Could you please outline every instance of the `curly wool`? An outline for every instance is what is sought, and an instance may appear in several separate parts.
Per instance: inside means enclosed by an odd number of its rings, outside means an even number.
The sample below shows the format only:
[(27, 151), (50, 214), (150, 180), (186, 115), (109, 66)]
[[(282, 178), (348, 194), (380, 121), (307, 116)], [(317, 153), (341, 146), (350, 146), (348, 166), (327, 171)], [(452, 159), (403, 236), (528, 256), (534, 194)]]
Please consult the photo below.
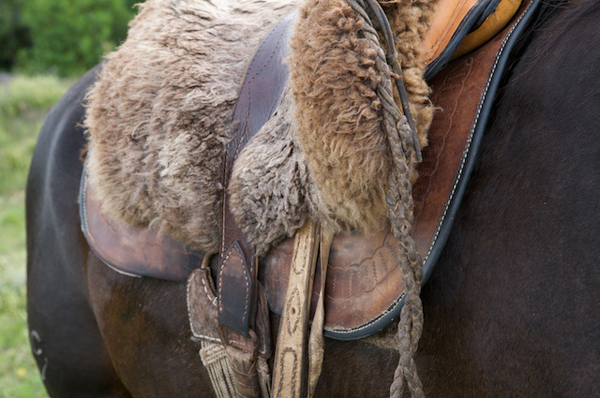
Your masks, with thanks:
[(255, 246), (257, 255), (261, 256), (269, 250), (270, 246), (285, 237), (293, 235), (305, 222), (308, 216), (310, 180), (302, 151), (295, 139), (294, 110), (289, 89), (285, 89), (282, 95), (282, 100), (276, 112), (242, 151), (235, 163), (228, 189), (230, 193), (231, 209), (238, 224), (250, 242)]
[(396, 48), (402, 68), (404, 82), (410, 104), (411, 113), (414, 119), (422, 149), (427, 145), (427, 132), (432, 122), (434, 114), (434, 107), (430, 99), (431, 91), (424, 78), (425, 67), (423, 53), (422, 43), (429, 29), (433, 17), (436, 0), (388, 0), (381, 3), (388, 17), (396, 42)]
[[(218, 247), (218, 220), (223, 190), (221, 185), (222, 155), (230, 136), (232, 109), (246, 64), (259, 42), (280, 18), (295, 8), (292, 0), (248, 0), (211, 2), (148, 0), (131, 26), (128, 38), (119, 50), (109, 56), (99, 80), (89, 93), (86, 124), (90, 138), (88, 164), (89, 179), (103, 200), (104, 211), (134, 225), (153, 224), (193, 247), (205, 251), (216, 251)], [(235, 220), (261, 255), (282, 238), (293, 235), (308, 217), (338, 229), (378, 230), (386, 221), (384, 197), (391, 161), (386, 139), (381, 129), (381, 106), (374, 90), (380, 78), (373, 68), (375, 54), (360, 37), (361, 22), (343, 0), (307, 0), (296, 26), (290, 61), (291, 85), (284, 93), (279, 111), (258, 133), (236, 161), (229, 188)], [(413, 3), (386, 5), (395, 33), (406, 38), (401, 51), (407, 89), (422, 142), (431, 117), (427, 86), (422, 80), (422, 66), (419, 62), (420, 43), (427, 17), (415, 12)], [(413, 11), (411, 23), (397, 22), (408, 9)]]
[(88, 172), (90, 181), (102, 199), (104, 211), (134, 225), (154, 225), (198, 250), (217, 251), (219, 239), (218, 219), (223, 187), (220, 183), (224, 148), (229, 139), (231, 114), (246, 63), (263, 36), (283, 16), (294, 8), (292, 0), (271, 0), (266, 8), (262, 0), (233, 1), (149, 0), (141, 5), (141, 11), (131, 25), (127, 40), (117, 51), (109, 55), (102, 72), (87, 98), (86, 126), (89, 132)]
[[(376, 53), (361, 34), (363, 22), (344, 0), (308, 0), (303, 6), (297, 27), (291, 41), (292, 55), (290, 59), (291, 84), (296, 110), (298, 140), (304, 151), (311, 176), (319, 188), (323, 207), (316, 210), (314, 217), (322, 223), (333, 225), (340, 229), (354, 229), (364, 232), (375, 231), (386, 223), (385, 193), (391, 168), (391, 155), (381, 123), (381, 103), (375, 90), (381, 78), (375, 69)], [(433, 110), (428, 98), (429, 89), (423, 79), (423, 66), (419, 58), (422, 37), (427, 27), (430, 10), (417, 12), (418, 5), (408, 2), (388, 4), (386, 10), (390, 14), (394, 33), (399, 37), (398, 44), (405, 75), (405, 83), (422, 145), (426, 146), (426, 132), (431, 122)]]

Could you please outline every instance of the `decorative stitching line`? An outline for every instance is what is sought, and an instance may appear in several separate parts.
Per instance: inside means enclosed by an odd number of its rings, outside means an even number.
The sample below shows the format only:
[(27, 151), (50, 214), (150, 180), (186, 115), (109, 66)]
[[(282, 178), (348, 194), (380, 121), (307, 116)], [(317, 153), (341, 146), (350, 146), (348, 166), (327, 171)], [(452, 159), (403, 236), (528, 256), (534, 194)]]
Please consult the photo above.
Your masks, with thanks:
[(193, 337), (199, 339), (204, 339), (204, 340), (221, 344), (221, 340), (217, 338), (212, 337), (199, 334), (194, 329), (191, 314), (190, 288), (193, 281), (196, 276), (196, 272), (193, 272), (188, 281), (186, 288), (186, 302), (188, 310), (188, 320)]
[[(439, 170), (442, 156), (447, 145), (449, 136), (454, 122), (454, 118), (460, 105), (459, 102), (459, 98), (462, 94), (464, 92), (465, 84), (472, 71), (473, 62), (471, 62), (468, 73), (462, 73), (456, 76), (451, 76), (449, 75), (444, 78), (443, 86), (447, 88), (447, 82), (454, 78), (461, 77), (462, 81), (460, 85), (460, 89), (454, 100), (454, 105), (452, 113), (443, 119), (448, 120), (447, 126), (444, 133), (440, 134), (442, 137), (441, 149), (435, 159), (435, 166), (432, 171), (428, 173), (429, 177), (427, 187), (419, 208), (415, 213), (414, 217), (416, 221), (423, 213), (426, 206), (427, 200), (430, 194), (434, 179)], [(454, 87), (458, 86), (457, 84), (453, 84)]]
[(402, 304), (402, 301), (405, 296), (404, 290), (402, 293), (390, 307), (375, 318), (364, 324), (354, 328), (346, 329), (324, 328), (326, 330), (333, 333), (340, 334), (347, 334), (354, 333), (372, 326), (376, 324), (382, 320), (386, 316), (390, 313), (394, 311), (398, 306), (398, 305)]
[[(221, 268), (219, 275), (219, 297), (222, 297), (223, 279), (223, 273), (225, 269), (229, 259), (233, 251), (236, 250), (238, 255), (242, 261), (242, 265), (244, 269), (244, 274), (245, 290), (245, 304), (243, 316), (243, 319), (245, 319), (248, 312), (249, 301), (250, 297), (249, 292), (249, 284), (246, 266), (245, 265), (245, 260), (240, 248), (239, 249), (239, 245), (234, 243), (228, 249), (227, 255), (222, 263)], [(219, 300), (219, 312), (222, 313), (223, 311), (223, 306), (222, 301), (224, 300)]]
[(483, 105), (487, 98), (487, 94), (502, 54), (507, 43), (516, 28), (535, 2), (534, 0), (523, 12), (508, 32), (499, 49), (494, 63), (482, 95), (471, 130), (461, 162), (460, 168), (450, 195), (447, 201), (435, 233), (424, 261), (425, 265), (437, 241), (451, 202), (459, 185), (462, 175), (471, 147), (472, 139), (476, 130)]
[(217, 297), (215, 296), (211, 298), (211, 296), (208, 290), (208, 288), (206, 284), (205, 278), (203, 278), (202, 277), (201, 282), (203, 286), (203, 289), (206, 295), (209, 300), (213, 305), (213, 306), (217, 307)]
[[(221, 264), (221, 268), (219, 274), (219, 287), (218, 289), (219, 297), (222, 297), (223, 273), (224, 270), (232, 251), (232, 247), (230, 247), (227, 254), (225, 258), (222, 262)], [(222, 300), (219, 300), (219, 312), (223, 312)]]

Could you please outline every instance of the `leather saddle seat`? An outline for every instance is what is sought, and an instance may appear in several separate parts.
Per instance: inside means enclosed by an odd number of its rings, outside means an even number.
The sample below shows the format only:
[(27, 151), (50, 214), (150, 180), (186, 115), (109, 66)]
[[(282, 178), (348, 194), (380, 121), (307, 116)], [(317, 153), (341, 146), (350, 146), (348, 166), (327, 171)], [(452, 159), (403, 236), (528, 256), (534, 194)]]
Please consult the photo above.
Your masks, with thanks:
[[(517, 0), (442, 0), (430, 32), (425, 41), (427, 71), (434, 92), (432, 100), (441, 110), (434, 120), (429, 136), (430, 145), (423, 152), (423, 161), (419, 167), (420, 176), (413, 190), (416, 225), (414, 235), (420, 253), (424, 260), (425, 279), (429, 276), (444, 244), (473, 166), (476, 151), (493, 99), (493, 86), (497, 86), (510, 48), (515, 40), (510, 36), (521, 19), (512, 18), (520, 4)], [(335, 237), (330, 252), (325, 291), (325, 335), (337, 339), (356, 339), (378, 332), (399, 316), (403, 301), (403, 286), (402, 273), (397, 263), (397, 241), (387, 228), (370, 237), (357, 234), (340, 234)], [(205, 253), (190, 251), (180, 242), (165, 234), (159, 234), (151, 228), (134, 227), (103, 213), (100, 202), (86, 181), (84, 172), (80, 202), (82, 229), (92, 249), (107, 265), (124, 274), (151, 277), (182, 282), (202, 263)], [(260, 260), (259, 277), (265, 287), (269, 306), (275, 313), (281, 313), (293, 249), (293, 238), (289, 238), (272, 249), (268, 256)], [(318, 300), (320, 268), (318, 264), (312, 303)], [(463, 55), (472, 52), (442, 69), (457, 51)], [(218, 274), (213, 268), (213, 277)]]

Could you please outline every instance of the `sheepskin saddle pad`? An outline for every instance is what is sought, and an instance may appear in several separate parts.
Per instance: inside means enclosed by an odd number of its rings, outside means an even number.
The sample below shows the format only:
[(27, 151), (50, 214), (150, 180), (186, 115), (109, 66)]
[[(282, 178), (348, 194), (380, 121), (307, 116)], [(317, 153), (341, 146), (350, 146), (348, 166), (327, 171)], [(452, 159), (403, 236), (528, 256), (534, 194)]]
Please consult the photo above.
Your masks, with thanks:
[[(140, 13), (132, 23), (127, 40), (116, 52), (110, 54), (97, 83), (89, 93), (86, 124), (89, 132), (88, 176), (103, 204), (103, 211), (134, 226), (152, 226), (199, 251), (219, 252), (219, 211), (225, 187), (221, 177), (226, 143), (231, 139), (233, 108), (246, 65), (260, 42), (279, 20), (299, 8), (287, 62), (291, 75), (276, 113), (239, 154), (228, 186), (234, 219), (261, 256), (275, 243), (292, 235), (309, 217), (338, 231), (376, 232), (386, 225), (385, 194), (391, 165), (390, 152), (381, 129), (381, 103), (374, 90), (380, 78), (374, 72), (375, 54), (360, 35), (363, 23), (343, 0), (307, 0), (301, 7), (291, 0), (185, 1), (149, 0), (142, 5)], [(428, 31), (434, 1), (422, 0), (407, 5), (386, 1), (385, 9), (394, 31), (407, 91), (421, 146), (426, 146), (426, 134), (434, 111), (428, 97), (430, 91), (423, 79), (423, 72), (448, 61), (446, 46), (455, 49), (459, 42), (450, 38), (464, 37), (478, 18), (489, 15), (489, 2), (439, 0), (440, 14)], [(413, 183), (417, 174), (411, 169)]]
[[(220, 208), (227, 189), (235, 222), (261, 257), (277, 242), (292, 235), (310, 218), (337, 231), (377, 232), (387, 223), (385, 195), (392, 165), (391, 153), (382, 130), (382, 105), (375, 88), (381, 79), (374, 67), (378, 56), (362, 36), (363, 21), (343, 0), (306, 0), (303, 5), (291, 0), (232, 0), (210, 1), (188, 0), (146, 0), (130, 28), (127, 40), (109, 57), (88, 97), (86, 124), (89, 134), (88, 178), (101, 200), (104, 212), (137, 227), (151, 225), (188, 245), (192, 249), (216, 254), (220, 248)], [(237, 126), (231, 121), (244, 70), (260, 42), (282, 17), (297, 11), (286, 60), (290, 75), (275, 113), (237, 156), (229, 181), (222, 180), (226, 146)], [(398, 43), (405, 84), (422, 147), (426, 145), (426, 131), (434, 114), (424, 79), (421, 44), (427, 31), (432, 0), (418, 0), (409, 6), (387, 1), (386, 11)], [(415, 179), (414, 161), (410, 172)]]
[[(333, 242), (327, 291), (345, 283), (354, 287), (327, 305), (340, 311), (329, 311), (325, 330), (338, 339), (364, 336), (365, 324), (358, 322), (360, 333), (352, 334), (353, 326), (335, 319), (335, 314), (351, 311), (370, 294), (387, 298), (369, 310), (395, 317), (401, 301), (402, 274), (392, 259), (397, 255), (397, 242), (386, 227), (384, 198), (390, 159), (379, 123), (380, 104), (373, 94), (372, 56), (357, 33), (362, 28), (343, 1), (307, 1), (300, 9), (290, 1), (169, 2), (147, 1), (131, 27), (128, 39), (109, 59), (88, 98), (89, 149), (82, 203), (84, 229), (100, 257), (122, 272), (174, 280), (185, 280), (206, 254), (219, 252), (220, 230), (218, 219), (226, 187), (235, 221), (261, 257), (271, 249), (271, 255), (263, 260), (263, 276), (272, 309), (281, 309), (280, 288), (288, 278), (283, 259), (291, 255), (290, 238), (309, 217), (340, 231)], [(235, 104), (242, 102), (249, 112), (261, 109), (261, 95), (238, 99), (239, 83), (255, 48), (279, 20), (295, 10), (291, 25), (278, 33), (271, 32), (271, 45), (278, 49), (280, 59), (286, 56), (291, 80), (281, 80), (281, 97), (254, 138), (239, 153), (229, 182), (221, 180), (225, 148), (237, 126), (231, 122)], [(407, 89), (422, 147), (426, 144), (425, 133), (431, 121), (432, 108), (422, 76), (424, 68), (448, 57), (439, 43), (449, 39), (451, 26), (464, 28), (465, 24), (450, 18), (444, 39), (432, 40), (428, 28), (431, 3), (424, 1), (407, 8), (389, 3), (386, 9), (398, 40)], [(467, 135), (453, 145), (448, 139), (450, 126), (441, 124), (432, 137), (443, 141), (425, 150), (424, 171), (415, 185), (415, 211), (417, 218), (415, 237), (429, 273), (439, 250), (432, 250), (445, 236), (440, 220), (452, 213), (448, 206), (458, 185), (452, 183), (466, 160), (448, 156), (446, 149), (464, 147)], [(454, 96), (438, 83), (444, 98), (441, 120), (456, 113), (457, 103), (466, 110), (464, 92)], [(481, 2), (476, 2), (456, 13), (465, 18), (483, 14)], [(245, 80), (259, 79), (264, 65), (249, 68)], [(367, 323), (378, 317), (359, 313)], [(382, 281), (390, 291), (382, 294)]]
[[(387, 253), (380, 275), (395, 274), (386, 296), (400, 309), (402, 276), (393, 258), (398, 250), (388, 250), (389, 244), (385, 198), (392, 161), (387, 139), (382, 130), (382, 104), (376, 91), (381, 79), (375, 68), (378, 54), (362, 35), (364, 20), (343, 0), (307, 1), (300, 8), (291, 1), (153, 1), (147, 1), (131, 26), (127, 41), (109, 57), (89, 94), (86, 123), (89, 133), (86, 184), (94, 191), (81, 201), (97, 196), (103, 215), (130, 228), (150, 228), (160, 236), (168, 236), (207, 257), (230, 247), (226, 242), (233, 234), (245, 235), (258, 257), (263, 257), (276, 243), (294, 235), (310, 218), (334, 231), (375, 236), (365, 253), (379, 248)], [(422, 39), (427, 30), (429, 4), (428, 0), (401, 7), (390, 2), (387, 13), (397, 37), (404, 37), (401, 54), (405, 84), (422, 148), (426, 145), (425, 134), (433, 114), (420, 56)], [(232, 142), (232, 133), (249, 120), (235, 115), (243, 102), (249, 118), (259, 113), (265, 96), (237, 93), (246, 68), (246, 82), (254, 86), (272, 57), (248, 64), (256, 48), (268, 47), (266, 41), (276, 49), (271, 55), (285, 59), (290, 78), (275, 96), (276, 106), (254, 137), (227, 150)], [(231, 316), (231, 330), (247, 330), (249, 311), (243, 317)], [(273, 29), (277, 22), (292, 12), (285, 29)], [(242, 249), (235, 246), (223, 256), (225, 262)], [(375, 315), (384, 312), (391, 304), (383, 302)], [(219, 275), (219, 289), (227, 283), (222, 271)], [(414, 181), (414, 159), (410, 159), (410, 172)], [(118, 240), (111, 247), (123, 247), (123, 240)], [(84, 228), (93, 224), (84, 215)], [(225, 293), (219, 299), (227, 310)], [(255, 301), (247, 296), (242, 302)]]

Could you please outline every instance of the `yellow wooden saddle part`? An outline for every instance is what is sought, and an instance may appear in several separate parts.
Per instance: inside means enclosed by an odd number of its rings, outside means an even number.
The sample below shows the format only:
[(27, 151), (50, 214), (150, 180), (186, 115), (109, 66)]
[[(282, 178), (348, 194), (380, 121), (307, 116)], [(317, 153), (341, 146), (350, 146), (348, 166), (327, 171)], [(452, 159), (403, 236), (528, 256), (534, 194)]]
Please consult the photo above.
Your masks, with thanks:
[[(436, 60), (451, 46), (451, 42), (456, 41), (457, 48), (450, 59), (454, 59), (466, 54), (478, 48), (487, 42), (503, 29), (515, 14), (521, 4), (521, 0), (500, 0), (496, 7), (475, 30), (465, 22), (483, 5), (483, 0), (438, 0), (431, 27), (423, 43), (425, 65), (429, 65)], [(473, 29), (460, 35), (461, 28)]]

